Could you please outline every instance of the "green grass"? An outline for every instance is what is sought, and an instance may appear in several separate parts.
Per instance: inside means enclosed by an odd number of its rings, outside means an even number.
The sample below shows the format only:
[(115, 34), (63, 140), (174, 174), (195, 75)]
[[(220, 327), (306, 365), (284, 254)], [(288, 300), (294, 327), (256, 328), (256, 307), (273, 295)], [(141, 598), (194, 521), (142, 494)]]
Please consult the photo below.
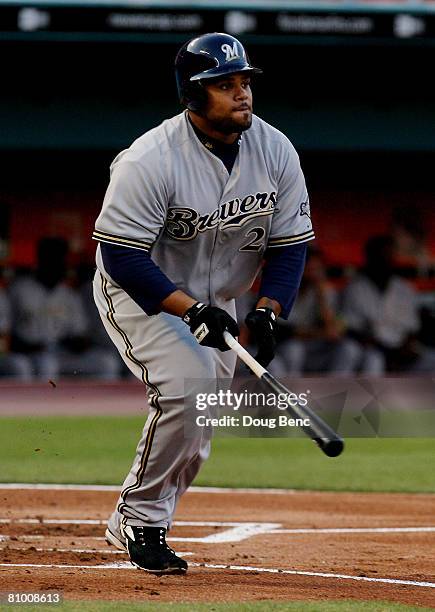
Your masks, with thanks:
[[(30, 605), (20, 606), (29, 612), (37, 612), (43, 610), (70, 612), (135, 612), (151, 610), (157, 612), (267, 612), (272, 611), (309, 612), (422, 612), (431, 610), (431, 608), (410, 606), (383, 601), (370, 602), (355, 600), (338, 600), (336, 601), (317, 602), (309, 601), (277, 602), (269, 601), (246, 603), (206, 603), (202, 604), (184, 603), (147, 603), (96, 601), (92, 602), (84, 601), (67, 602), (57, 605), (45, 606), (41, 605), (37, 606)], [(10, 611), (12, 607), (0, 606), (0, 611)]]
[[(435, 477), (431, 467), (435, 462), (435, 445), (433, 439), (348, 439), (344, 454), (336, 459), (327, 458), (308, 439), (257, 439), (215, 438), (212, 455), (194, 484), (202, 485), (248, 487), (270, 487), (327, 490), (369, 491), (435, 492)], [(6, 417), (0, 418), (0, 482), (120, 484), (130, 466), (143, 425), (143, 417)]]
[(142, 417), (71, 417), (8, 417), (0, 418), (0, 458), (1, 482), (87, 483), (94, 484), (119, 484), (129, 468), (144, 422)]

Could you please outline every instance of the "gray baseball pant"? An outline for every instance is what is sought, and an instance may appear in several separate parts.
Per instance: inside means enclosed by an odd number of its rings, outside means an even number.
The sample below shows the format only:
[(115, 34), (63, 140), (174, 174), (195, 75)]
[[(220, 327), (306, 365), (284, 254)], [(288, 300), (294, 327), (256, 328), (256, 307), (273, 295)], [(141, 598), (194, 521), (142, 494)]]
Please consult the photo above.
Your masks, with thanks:
[[(196, 397), (198, 393), (215, 393), (217, 389), (217, 379), (232, 379), (237, 356), (231, 351), (223, 352), (199, 345), (186, 324), (178, 317), (163, 313), (149, 317), (122, 289), (111, 284), (97, 271), (94, 281), (94, 299), (107, 332), (130, 370), (146, 385), (150, 409), (131, 469), (124, 482), (117, 506), (109, 521), (109, 527), (115, 535), (119, 535), (121, 521), (125, 524), (138, 526), (145, 525), (170, 528), (177, 501), (192, 482), (210, 451), (210, 431), (201, 427), (191, 427), (192, 419), (196, 410)], [(234, 302), (228, 303), (228, 312), (235, 316)]]

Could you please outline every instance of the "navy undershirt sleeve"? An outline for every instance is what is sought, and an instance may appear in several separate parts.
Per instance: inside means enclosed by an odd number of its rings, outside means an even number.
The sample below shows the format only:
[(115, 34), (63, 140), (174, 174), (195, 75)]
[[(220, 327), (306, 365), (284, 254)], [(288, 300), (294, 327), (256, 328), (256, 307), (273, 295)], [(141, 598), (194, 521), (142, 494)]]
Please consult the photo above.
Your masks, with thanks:
[(302, 244), (266, 249), (265, 257), (265, 261), (259, 293), (259, 297), (267, 297), (276, 301), (281, 305), (282, 310), (280, 316), (284, 318), (287, 318), (295, 301), (304, 270), (307, 247), (305, 243)]
[(149, 316), (161, 312), (161, 302), (177, 289), (177, 288), (153, 261), (148, 253), (141, 250), (105, 243), (100, 243), (102, 257), (105, 269), (110, 276)]

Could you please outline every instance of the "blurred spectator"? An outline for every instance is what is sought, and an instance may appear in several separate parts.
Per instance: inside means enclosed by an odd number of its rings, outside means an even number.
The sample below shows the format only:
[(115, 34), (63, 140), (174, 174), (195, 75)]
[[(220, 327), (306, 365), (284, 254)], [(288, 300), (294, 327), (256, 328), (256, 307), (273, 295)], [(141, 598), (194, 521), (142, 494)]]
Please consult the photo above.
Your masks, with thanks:
[(108, 380), (117, 379), (119, 371), (119, 362), (111, 353), (93, 345), (90, 328), (79, 296), (76, 291), (65, 283), (66, 272), (67, 244), (65, 240), (58, 238), (46, 238), (39, 241), (37, 255), (37, 269), (35, 275), (28, 275), (17, 279), (10, 287), (10, 293), (12, 308), (12, 346), (14, 351), (25, 355), (31, 360), (33, 373), (39, 377), (54, 378), (60, 375), (86, 375)]
[(274, 366), (274, 373), (281, 376), (288, 375), (296, 376), (303, 373), (326, 372), (330, 374), (346, 375), (352, 373), (355, 352), (352, 344), (344, 337), (344, 326), (337, 313), (338, 296), (335, 290), (328, 281), (323, 257), (320, 251), (312, 248), (308, 251), (305, 270), (298, 296), (287, 321), (280, 320), (278, 328), (278, 342), (276, 362)]
[(435, 371), (435, 350), (427, 348), (416, 340), (420, 325), (417, 296), (410, 284), (395, 274), (393, 267), (393, 239), (387, 236), (372, 237), (367, 243), (365, 250), (365, 266), (360, 274), (348, 284), (343, 295), (343, 316), (347, 325), (349, 338), (353, 339), (355, 352), (360, 352), (356, 369), (362, 373), (380, 375), (386, 371), (397, 372), (431, 372)]
[[(311, 246), (307, 253), (307, 260), (303, 277), (298, 295), (288, 320), (277, 319), (277, 343), (276, 356), (268, 368), (274, 376), (298, 376), (304, 373), (324, 373), (346, 375), (354, 371), (355, 350), (353, 342), (344, 337), (344, 326), (337, 314), (338, 295), (327, 279), (325, 264), (321, 252)], [(243, 324), (244, 318), (255, 302), (255, 294), (247, 294), (237, 300), (237, 312), (241, 333), (241, 342), (248, 345), (248, 350), (252, 350), (246, 328)]]
[(426, 276), (433, 263), (433, 259), (427, 245), (427, 225), (425, 217), (421, 209), (414, 205), (410, 206), (399, 206), (394, 209), (392, 215), (391, 230), (391, 234), (393, 242), (393, 256), (395, 264), (401, 268), (411, 268), (421, 276)]
[(32, 376), (32, 370), (30, 362), (24, 355), (20, 355), (10, 352), (10, 343), (11, 313), (9, 299), (4, 289), (0, 287), (0, 377), (4, 377), (13, 378), (22, 381), (29, 381)]
[(95, 264), (81, 263), (76, 269), (77, 288), (81, 301), (83, 309), (88, 320), (90, 329), (92, 330), (92, 340), (94, 345), (103, 349), (108, 353), (112, 354), (114, 358), (119, 363), (119, 375), (123, 378), (135, 378), (122, 359), (106, 331), (100, 317), (93, 298), (93, 281), (95, 273)]

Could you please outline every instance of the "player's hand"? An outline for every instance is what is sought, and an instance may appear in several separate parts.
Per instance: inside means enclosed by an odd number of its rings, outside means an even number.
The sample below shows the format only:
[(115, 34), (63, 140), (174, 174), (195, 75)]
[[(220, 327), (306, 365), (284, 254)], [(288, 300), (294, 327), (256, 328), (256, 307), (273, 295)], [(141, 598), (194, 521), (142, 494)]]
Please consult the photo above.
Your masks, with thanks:
[(253, 339), (258, 347), (258, 352), (255, 358), (264, 368), (271, 362), (275, 355), (276, 344), (275, 331), (275, 326), (276, 316), (272, 309), (263, 307), (250, 311), (246, 317), (245, 322), (252, 335)]
[(185, 312), (182, 318), (184, 322), (188, 325), (192, 333), (201, 345), (216, 348), (222, 351), (227, 351), (229, 348), (224, 339), (223, 332), (227, 331), (235, 337), (239, 335), (240, 331), (236, 322), (225, 310), (217, 307), (207, 305), (197, 302)]

